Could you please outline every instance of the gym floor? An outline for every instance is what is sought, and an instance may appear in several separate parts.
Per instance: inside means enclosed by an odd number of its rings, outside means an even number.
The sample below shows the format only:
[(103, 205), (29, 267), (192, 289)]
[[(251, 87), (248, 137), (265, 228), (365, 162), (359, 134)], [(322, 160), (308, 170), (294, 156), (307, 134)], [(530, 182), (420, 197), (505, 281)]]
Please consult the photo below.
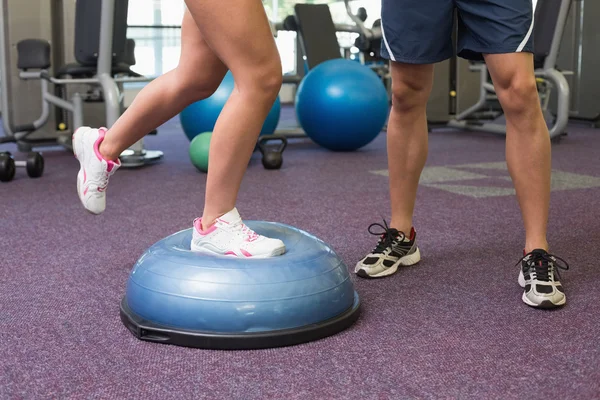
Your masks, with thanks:
[[(523, 237), (519, 211), (504, 164), (504, 138), (488, 134), (442, 131), (431, 133), (430, 155), (419, 193), (416, 221), (423, 261), (384, 280), (363, 280), (352, 275), (364, 305), (360, 320), (346, 332), (316, 342), (280, 349), (233, 352), (196, 350), (137, 341), (119, 321), (119, 305), (132, 264), (147, 247), (169, 234), (189, 227), (202, 208), (206, 176), (196, 171), (187, 158), (188, 143), (176, 118), (161, 128), (158, 136), (147, 138), (147, 147), (165, 151), (163, 163), (137, 170), (122, 170), (111, 180), (108, 212), (98, 217), (86, 213), (77, 200), (75, 185), (77, 161), (65, 151), (47, 151), (45, 177), (32, 181), (21, 170), (13, 182), (0, 185), (0, 215), (3, 229), (0, 251), (0, 399), (142, 399), (249, 399), (528, 398), (592, 399), (600, 397), (600, 313), (597, 281), (600, 216), (600, 131), (576, 126), (570, 127), (568, 136), (553, 146), (554, 181), (549, 232), (553, 252), (569, 261), (571, 269), (561, 274), (568, 298), (567, 306), (557, 311), (533, 310), (522, 303), (515, 264), (521, 256)], [(290, 224), (321, 237), (339, 253), (350, 269), (378, 240), (367, 232), (368, 225), (389, 214), (384, 133), (368, 146), (355, 153), (332, 153), (307, 142), (292, 143), (285, 152), (282, 170), (266, 171), (255, 154), (240, 193), (239, 208), (245, 219), (270, 220)], [(294, 118), (288, 108), (283, 119)]]

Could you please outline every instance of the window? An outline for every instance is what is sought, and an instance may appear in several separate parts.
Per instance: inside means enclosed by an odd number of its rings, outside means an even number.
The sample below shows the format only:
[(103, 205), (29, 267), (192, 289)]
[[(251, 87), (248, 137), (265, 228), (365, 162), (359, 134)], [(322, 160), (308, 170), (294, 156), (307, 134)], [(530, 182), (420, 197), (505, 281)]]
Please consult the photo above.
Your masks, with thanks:
[[(181, 31), (180, 27), (185, 9), (185, 4), (183, 0), (129, 0), (128, 28), (128, 37), (134, 39), (136, 43), (135, 54), (137, 64), (131, 69), (145, 76), (156, 77), (175, 68), (179, 60), (181, 48), (180, 37)], [(284, 74), (294, 74), (296, 69), (296, 32), (279, 32), (276, 41), (281, 57)], [(293, 14), (294, 5), (299, 1), (285, 0), (262, 0), (270, 20), (278, 22), (283, 20), (287, 16)], [(352, 8), (354, 12), (360, 7), (367, 8), (368, 18), (365, 23), (369, 28), (376, 19), (380, 18), (381, 10), (381, 0), (352, 0)], [(329, 4), (334, 22), (351, 24), (352, 20), (348, 17), (343, 1), (319, 0), (305, 0), (304, 3), (324, 3)], [(338, 33), (338, 37), (341, 46), (351, 47), (357, 34), (349, 33)]]
[(180, 39), (181, 30), (180, 28), (185, 8), (184, 0), (129, 0), (128, 25), (128, 37), (135, 40), (136, 44), (135, 50), (136, 64), (132, 69), (136, 72), (146, 76), (155, 77), (171, 70), (176, 67), (180, 57), (181, 46)]

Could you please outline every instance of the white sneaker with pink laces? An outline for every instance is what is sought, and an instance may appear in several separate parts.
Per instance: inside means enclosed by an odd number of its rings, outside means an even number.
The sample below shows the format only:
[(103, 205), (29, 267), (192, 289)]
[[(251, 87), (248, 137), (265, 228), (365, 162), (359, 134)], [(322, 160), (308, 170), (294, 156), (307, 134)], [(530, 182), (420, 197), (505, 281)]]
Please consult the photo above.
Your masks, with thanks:
[(77, 179), (77, 190), (81, 202), (88, 211), (94, 214), (100, 214), (106, 209), (106, 192), (109, 179), (121, 165), (120, 160), (114, 161), (105, 160), (101, 155), (99, 151), (99, 147), (104, 138), (106, 132), (106, 128), (94, 129), (87, 127), (80, 127), (73, 135), (73, 151), (80, 164), (80, 169)]
[(258, 234), (253, 231), (244, 224), (236, 208), (217, 219), (211, 227), (205, 230), (202, 229), (201, 219), (199, 218), (194, 221), (193, 237), (191, 244), (191, 251), (214, 255), (225, 255), (243, 258), (267, 258), (285, 254), (285, 245), (281, 240), (268, 238)]

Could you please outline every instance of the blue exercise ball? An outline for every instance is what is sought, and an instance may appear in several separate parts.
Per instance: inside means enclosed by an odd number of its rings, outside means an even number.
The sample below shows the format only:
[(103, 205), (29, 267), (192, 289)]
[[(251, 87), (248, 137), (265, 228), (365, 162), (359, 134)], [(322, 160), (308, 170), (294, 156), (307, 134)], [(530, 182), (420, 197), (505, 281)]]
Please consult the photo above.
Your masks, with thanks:
[[(219, 87), (212, 96), (206, 99), (193, 103), (185, 108), (179, 115), (182, 127), (186, 135), (190, 141), (196, 136), (203, 132), (212, 132), (219, 116), (222, 110), (234, 89), (234, 79), (232, 73), (228, 71)], [(261, 131), (261, 135), (273, 134), (279, 122), (281, 111), (281, 104), (278, 96), (266, 119)]]
[(213, 256), (190, 252), (191, 229), (174, 234), (154, 244), (137, 261), (128, 280), (126, 294), (121, 303), (121, 318), (126, 327), (139, 339), (192, 347), (223, 349), (241, 349), (275, 347), (306, 342), (334, 334), (350, 326), (358, 318), (360, 302), (348, 273), (348, 268), (330, 247), (314, 236), (287, 225), (268, 222), (250, 221), (246, 224), (257, 233), (282, 240), (287, 247), (284, 255), (266, 259), (243, 259), (227, 256)]
[(389, 110), (388, 94), (379, 76), (368, 67), (347, 59), (328, 60), (312, 69), (302, 81), (298, 89), (296, 99), (296, 111), (299, 123), (310, 138), (319, 145), (334, 151), (353, 151), (366, 145), (376, 138), (385, 125)]

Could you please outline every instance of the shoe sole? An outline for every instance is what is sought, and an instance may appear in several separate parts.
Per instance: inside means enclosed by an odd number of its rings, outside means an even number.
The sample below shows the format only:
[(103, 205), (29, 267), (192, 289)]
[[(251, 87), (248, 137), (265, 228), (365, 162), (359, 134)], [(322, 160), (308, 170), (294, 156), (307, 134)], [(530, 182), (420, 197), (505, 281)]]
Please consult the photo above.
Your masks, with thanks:
[(421, 259), (420, 251), (418, 247), (417, 247), (416, 251), (409, 255), (405, 256), (401, 258), (393, 265), (389, 268), (379, 273), (374, 275), (370, 275), (362, 268), (358, 270), (357, 275), (362, 278), (371, 279), (381, 278), (389, 276), (395, 274), (400, 266), (409, 266), (416, 265)]
[(204, 248), (197, 247), (192, 244), (191, 247), (191, 251), (196, 253), (214, 256), (232, 257), (236, 257), (242, 259), (263, 259), (275, 257), (283, 255), (286, 251), (285, 247), (281, 247), (274, 250), (272, 252), (265, 255), (260, 255), (248, 257), (242, 257), (238, 256), (228, 255), (214, 251)]
[[(549, 300), (544, 300), (537, 304), (528, 299), (525, 292), (522, 295), (522, 301), (527, 305), (534, 308), (549, 310), (550, 309), (558, 308), (566, 304), (566, 296), (563, 296), (563, 299), (559, 303), (554, 303)], [(525, 288), (526, 284), (522, 272), (519, 272), (518, 282), (521, 288)]]
[(81, 193), (81, 186), (83, 179), (84, 171), (83, 164), (83, 160), (82, 156), (78, 151), (82, 146), (78, 145), (81, 140), (83, 133), (77, 135), (77, 132), (81, 129), (86, 129), (84, 128), (79, 128), (72, 136), (72, 142), (73, 150), (75, 158), (79, 161), (80, 165), (80, 169), (77, 176), (77, 194), (79, 198), (81, 203), (85, 209), (87, 211), (91, 214), (95, 215), (99, 215), (100, 213), (93, 212), (88, 209), (85, 204), (84, 197)]
[(81, 203), (85, 206), (83, 197), (81, 194), (81, 185), (83, 178), (84, 171), (83, 166), (83, 161), (81, 155), (78, 150), (80, 148), (79, 144), (81, 135), (77, 135), (78, 129), (72, 136), (72, 143), (74, 155), (80, 164), (80, 169), (77, 176), (77, 193)]

